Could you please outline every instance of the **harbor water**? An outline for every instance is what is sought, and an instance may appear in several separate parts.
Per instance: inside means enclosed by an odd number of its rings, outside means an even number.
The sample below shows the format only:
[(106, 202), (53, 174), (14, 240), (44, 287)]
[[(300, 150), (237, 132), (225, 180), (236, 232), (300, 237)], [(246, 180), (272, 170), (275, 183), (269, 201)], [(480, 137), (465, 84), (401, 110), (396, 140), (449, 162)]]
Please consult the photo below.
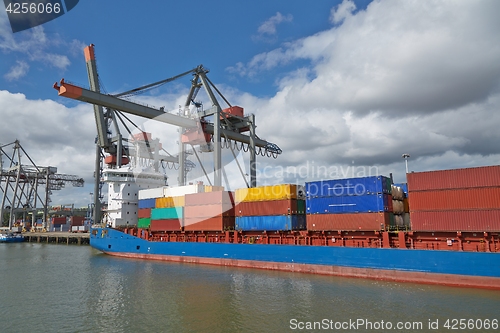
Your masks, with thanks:
[(117, 258), (103, 254), (87, 246), (21, 243), (17, 244), (0, 244), (0, 332), (271, 332), (316, 332), (331, 331), (388, 332), (446, 332), (452, 330), (467, 332), (500, 332), (500, 291), (447, 287), (281, 272)]

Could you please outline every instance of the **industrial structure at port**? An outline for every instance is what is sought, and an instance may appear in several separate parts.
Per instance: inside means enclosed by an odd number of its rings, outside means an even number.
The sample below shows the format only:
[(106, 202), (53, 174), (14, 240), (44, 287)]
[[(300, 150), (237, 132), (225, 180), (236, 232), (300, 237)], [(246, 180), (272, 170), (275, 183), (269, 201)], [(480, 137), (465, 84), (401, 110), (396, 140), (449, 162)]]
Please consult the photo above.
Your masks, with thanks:
[[(80, 176), (58, 173), (57, 167), (51, 166), (41, 166), (36, 164), (18, 140), (0, 146), (0, 227), (4, 227), (9, 230), (29, 230), (38, 227), (44, 230), (49, 230), (52, 225), (49, 213), (55, 215), (67, 214), (66, 210), (51, 211), (51, 195), (53, 191), (62, 190), (68, 183), (75, 187), (83, 187), (84, 181)], [(71, 216), (75, 210), (70, 209)]]
[[(96, 152), (96, 176), (96, 193), (100, 193), (101, 179), (107, 184), (108, 207), (102, 220), (105, 225), (93, 227), (89, 244), (107, 254), (124, 257), (268, 269), (413, 282), (500, 289), (500, 166), (408, 173), (406, 184), (393, 184), (392, 179), (381, 175), (360, 178), (321, 180), (299, 184), (283, 184), (257, 187), (255, 164), (258, 152), (270, 156), (280, 155), (281, 151), (277, 145), (260, 139), (255, 132), (254, 115), (245, 116), (243, 108), (231, 105), (207, 77), (208, 71), (201, 65), (177, 76), (113, 96), (100, 93), (94, 49), (92, 44), (84, 49), (91, 90), (62, 81), (53, 85), (62, 96), (94, 104), (98, 136)], [(191, 88), (180, 114), (174, 114), (122, 99), (128, 95), (137, 93), (182, 77), (192, 75)], [(141, 131), (124, 140), (117, 123), (125, 117), (124, 112), (160, 121), (180, 127), (178, 155), (163, 155), (161, 143), (150, 133)], [(250, 153), (250, 181), (245, 188), (229, 191), (222, 187), (221, 147), (224, 141), (241, 143)], [(205, 171), (209, 186), (198, 183), (186, 185), (186, 173), (192, 166), (186, 158), (187, 145), (196, 156), (196, 150), (213, 151), (214, 159), (213, 182)], [(163, 163), (173, 163), (179, 166), (179, 186), (169, 186), (159, 167)], [(203, 86), (211, 105), (207, 108), (195, 100), (198, 92)], [(228, 105), (223, 110), (215, 93)], [(236, 145), (228, 144), (232, 152)], [(150, 163), (139, 163), (146, 158)], [(102, 221), (96, 214), (95, 222)]]

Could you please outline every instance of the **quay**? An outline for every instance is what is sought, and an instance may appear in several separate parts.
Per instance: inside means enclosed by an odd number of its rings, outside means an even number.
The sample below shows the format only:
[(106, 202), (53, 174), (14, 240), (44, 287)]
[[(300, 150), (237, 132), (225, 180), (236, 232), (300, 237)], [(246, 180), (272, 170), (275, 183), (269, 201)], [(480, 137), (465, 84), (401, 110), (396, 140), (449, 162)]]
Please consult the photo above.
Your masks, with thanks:
[(82, 233), (60, 232), (27, 232), (22, 234), (25, 238), (25, 242), (36, 243), (59, 244), (64, 244), (89, 245), (90, 241), (90, 233)]

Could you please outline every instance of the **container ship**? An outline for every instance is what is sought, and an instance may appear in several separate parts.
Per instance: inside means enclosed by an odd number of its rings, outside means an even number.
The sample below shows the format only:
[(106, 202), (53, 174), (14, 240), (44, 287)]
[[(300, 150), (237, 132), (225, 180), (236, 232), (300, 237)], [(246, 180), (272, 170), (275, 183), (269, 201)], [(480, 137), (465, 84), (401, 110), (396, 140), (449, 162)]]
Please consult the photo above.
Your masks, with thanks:
[(107, 227), (92, 228), (90, 242), (91, 246), (107, 254), (122, 257), (276, 270), (395, 281), (496, 289), (500, 289), (500, 165), (475, 168), (409, 173), (405, 184), (393, 184), (390, 178), (381, 176), (315, 181), (303, 185), (287, 184), (238, 189), (234, 193), (221, 187), (195, 184), (177, 187), (155, 187), (150, 183), (141, 189), (132, 178), (112, 168), (104, 172), (104, 180), (110, 183), (108, 193), (111, 208), (107, 215)]
[[(244, 109), (229, 102), (208, 78), (209, 70), (201, 65), (175, 76), (118, 94), (101, 93), (94, 44), (84, 48), (85, 59), (90, 89), (61, 81), (53, 85), (59, 96), (93, 104), (97, 130), (96, 171), (94, 192), (95, 222), (100, 221), (100, 185), (108, 183), (108, 202), (104, 224), (91, 230), (90, 244), (104, 253), (124, 257), (302, 272), (343, 276), (500, 289), (500, 166), (413, 173), (407, 173), (407, 184), (393, 184), (391, 178), (380, 175), (365, 177), (257, 187), (257, 156), (276, 157), (282, 153), (278, 145), (256, 136), (255, 114), (245, 114)], [(184, 105), (171, 111), (132, 101), (127, 98), (190, 75), (191, 86)], [(125, 113), (179, 127), (178, 154), (162, 154), (163, 146), (150, 133), (142, 132), (133, 135), (125, 121)], [(237, 164), (235, 149), (249, 153), (249, 183), (238, 163), (246, 188), (228, 192), (222, 185), (222, 148), (231, 151)], [(188, 157), (198, 152), (213, 152), (213, 185), (187, 184), (187, 173), (192, 165)], [(179, 187), (167, 187), (166, 177), (159, 172), (164, 163), (176, 164)], [(206, 93), (203, 101), (197, 93), (201, 91)], [(131, 136), (121, 134), (124, 126)], [(106, 162), (108, 169), (101, 169)]]

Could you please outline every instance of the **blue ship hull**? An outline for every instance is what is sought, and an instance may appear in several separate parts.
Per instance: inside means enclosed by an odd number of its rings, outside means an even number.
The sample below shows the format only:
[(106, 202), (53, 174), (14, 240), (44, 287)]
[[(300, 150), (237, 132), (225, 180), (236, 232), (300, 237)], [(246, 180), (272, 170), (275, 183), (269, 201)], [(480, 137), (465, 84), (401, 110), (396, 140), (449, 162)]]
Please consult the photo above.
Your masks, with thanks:
[(92, 229), (90, 241), (91, 246), (107, 254), (124, 257), (194, 263), (281, 270), (299, 272), (411, 282), (500, 289), (500, 254), (496, 253), (396, 249), (343, 247), (299, 245), (242, 244), (189, 242), (168, 242), (150, 241), (123, 233), (111, 228)]

